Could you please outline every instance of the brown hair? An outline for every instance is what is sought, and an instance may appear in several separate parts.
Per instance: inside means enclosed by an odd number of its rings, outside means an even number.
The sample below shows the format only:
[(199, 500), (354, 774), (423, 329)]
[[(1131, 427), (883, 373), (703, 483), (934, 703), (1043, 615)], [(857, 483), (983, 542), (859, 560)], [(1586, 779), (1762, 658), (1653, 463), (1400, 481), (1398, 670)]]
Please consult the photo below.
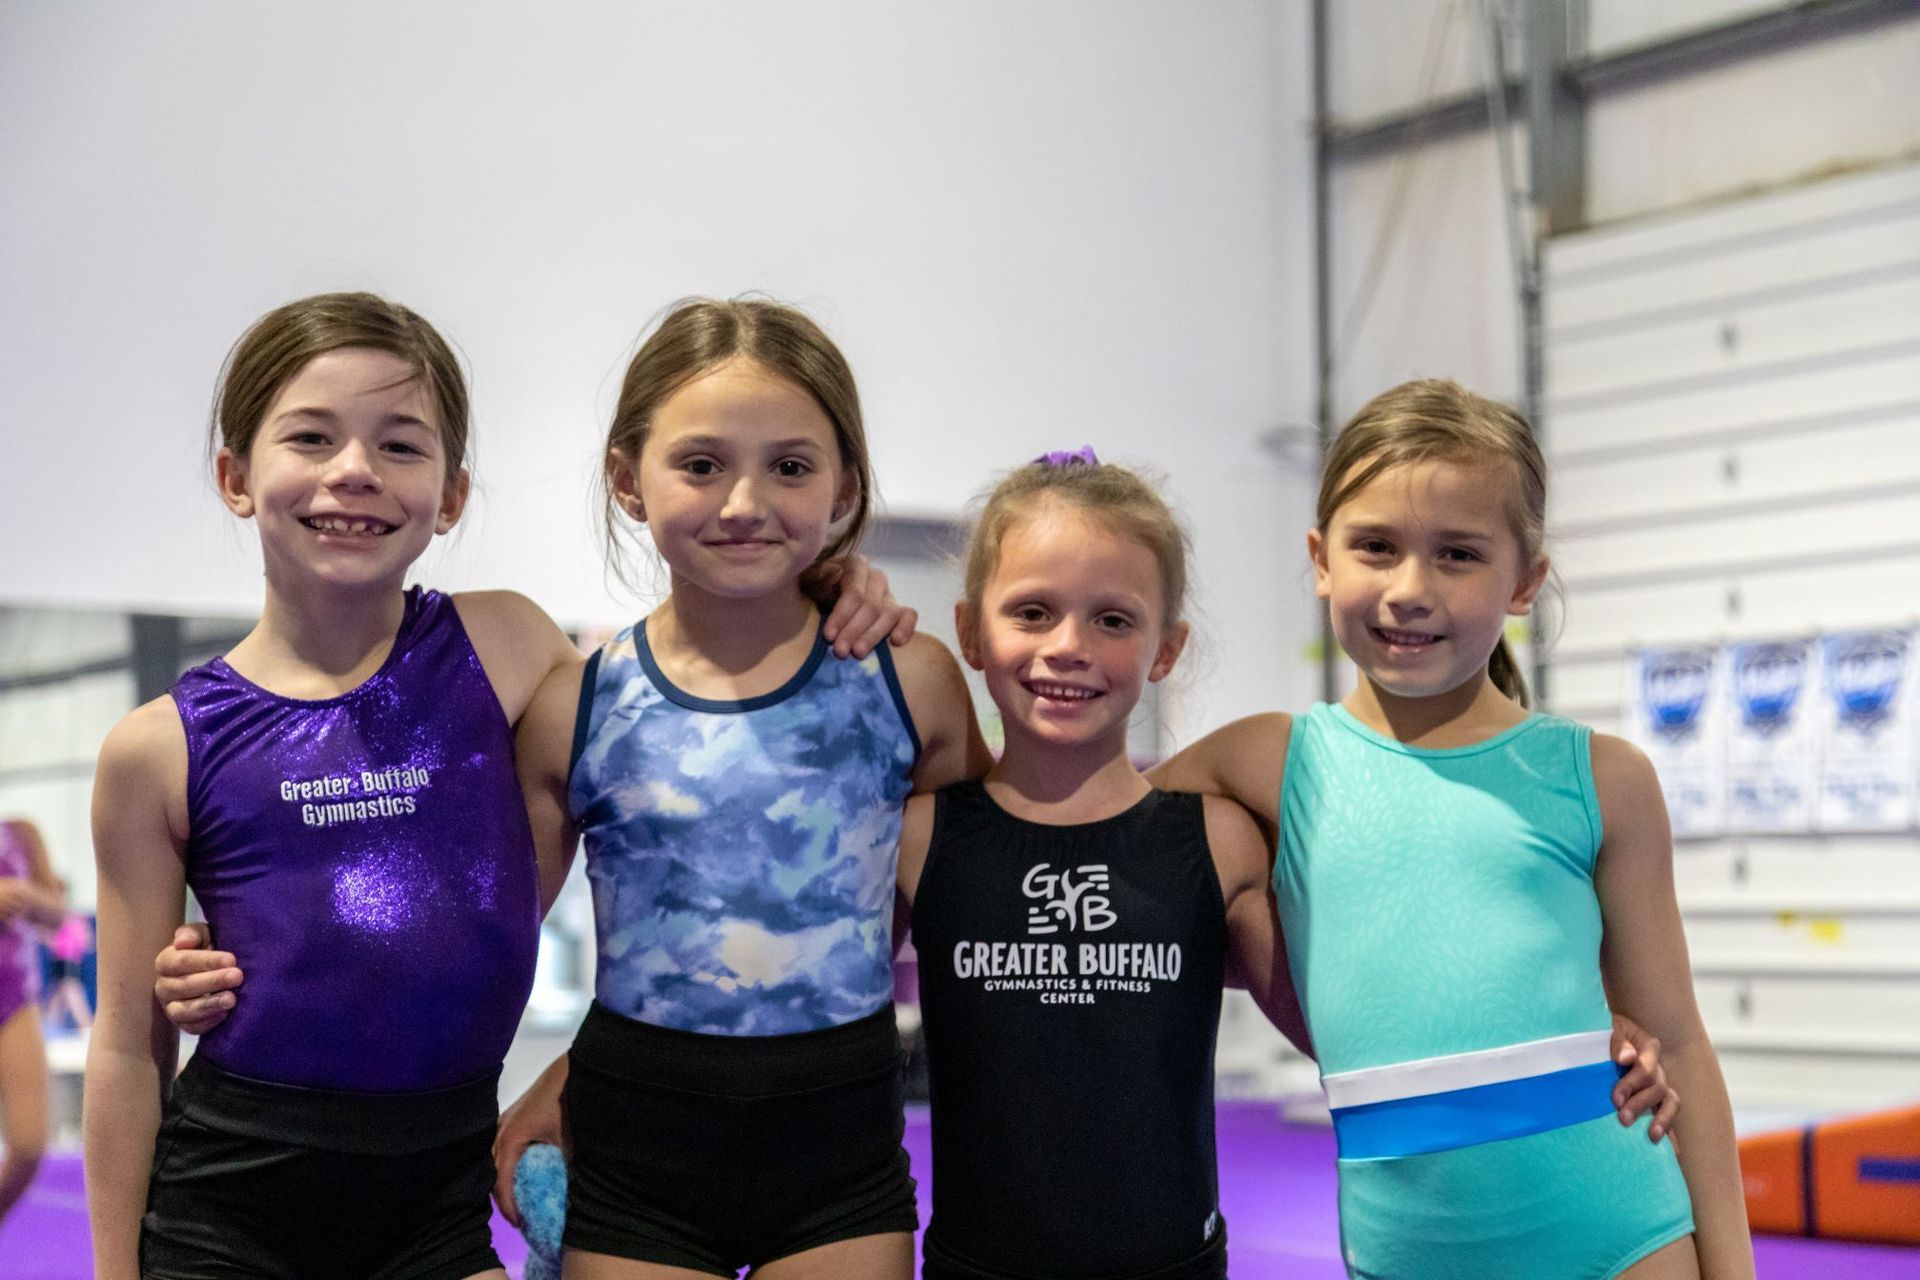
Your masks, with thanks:
[(1076, 462), (1059, 465), (1035, 462), (1009, 473), (989, 493), (973, 526), (964, 561), (965, 599), (977, 618), (986, 582), (998, 564), (1001, 548), (1008, 533), (1043, 504), (1062, 504), (1080, 511), (1122, 537), (1138, 542), (1152, 553), (1159, 566), (1163, 591), (1163, 627), (1171, 628), (1181, 620), (1186, 604), (1189, 540), (1186, 530), (1152, 485), (1132, 470), (1117, 465)]
[[(745, 358), (809, 393), (833, 426), (842, 468), (857, 486), (854, 505), (839, 534), (816, 557), (816, 566), (854, 550), (871, 515), (875, 488), (856, 384), (846, 359), (825, 332), (800, 310), (766, 299), (742, 298), (723, 300), (695, 297), (674, 304), (634, 356), (625, 373), (608, 434), (607, 449), (637, 463), (657, 409), (684, 385), (731, 359)], [(616, 572), (621, 572), (623, 525), (617, 518), (611, 466), (602, 469), (604, 533)]]
[[(1529, 423), (1512, 408), (1473, 393), (1449, 380), (1428, 379), (1405, 382), (1379, 395), (1362, 407), (1334, 440), (1326, 456), (1316, 508), (1316, 525), (1324, 538), (1337, 509), (1384, 472), (1408, 464), (1427, 461), (1490, 464), (1504, 468), (1512, 479), (1508, 521), (1520, 544), (1523, 565), (1533, 565), (1544, 551), (1547, 490), (1546, 463)], [(1523, 707), (1530, 705), (1526, 681), (1504, 636), (1489, 659), (1488, 673), (1498, 688)]]
[(232, 348), (223, 367), (213, 408), (210, 451), (225, 447), (244, 460), (274, 399), (290, 379), (319, 355), (346, 348), (368, 348), (389, 353), (406, 362), (422, 382), (436, 410), (449, 480), (466, 464), (469, 444), (469, 402), (465, 378), (452, 349), (428, 321), (408, 308), (366, 292), (316, 294), (278, 307), (256, 320)]

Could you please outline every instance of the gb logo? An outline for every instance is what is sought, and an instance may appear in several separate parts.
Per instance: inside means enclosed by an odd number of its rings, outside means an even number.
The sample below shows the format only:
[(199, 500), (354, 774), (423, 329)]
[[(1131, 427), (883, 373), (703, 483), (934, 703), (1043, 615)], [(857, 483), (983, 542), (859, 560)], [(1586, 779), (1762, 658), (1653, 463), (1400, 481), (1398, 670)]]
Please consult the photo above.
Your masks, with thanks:
[(1054, 873), (1049, 870), (1051, 864), (1041, 863), (1030, 869), (1022, 880), (1022, 891), (1027, 898), (1038, 900), (1027, 909), (1028, 933), (1034, 935), (1055, 933), (1063, 928), (1094, 932), (1108, 928), (1118, 920), (1106, 892), (1111, 887), (1107, 864), (1095, 864)]

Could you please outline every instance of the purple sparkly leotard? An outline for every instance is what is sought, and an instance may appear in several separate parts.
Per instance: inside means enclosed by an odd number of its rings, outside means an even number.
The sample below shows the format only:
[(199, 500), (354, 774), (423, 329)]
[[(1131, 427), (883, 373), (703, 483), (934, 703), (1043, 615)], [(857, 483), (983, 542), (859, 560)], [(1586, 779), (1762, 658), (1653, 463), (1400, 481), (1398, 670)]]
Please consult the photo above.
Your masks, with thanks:
[[(38, 997), (40, 968), (36, 931), (26, 919), (0, 920), (0, 1025), (4, 1025), (21, 1008), (35, 1001)], [(28, 879), (32, 874), (26, 846), (12, 823), (0, 823), (0, 879)]]
[(171, 691), (185, 725), (189, 750), (187, 878), (210, 922), (216, 945), (236, 955), (247, 983), (230, 1017), (201, 1041), (199, 1052), (229, 1073), (280, 1084), (379, 1093), (441, 1089), (485, 1076), (501, 1064), (531, 987), (538, 933), (537, 881), (531, 834), (513, 769), (510, 728), (448, 596), (413, 589), (391, 654), (376, 675), (345, 695), (313, 702), (280, 697), (252, 684), (220, 659), (186, 672)]

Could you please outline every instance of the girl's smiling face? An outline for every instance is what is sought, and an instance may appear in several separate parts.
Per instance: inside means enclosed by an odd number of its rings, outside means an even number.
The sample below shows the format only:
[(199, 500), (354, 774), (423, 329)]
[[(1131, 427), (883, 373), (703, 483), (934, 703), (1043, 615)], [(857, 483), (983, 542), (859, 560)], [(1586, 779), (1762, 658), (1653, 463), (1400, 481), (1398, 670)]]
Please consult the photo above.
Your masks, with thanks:
[(284, 583), (302, 575), (334, 587), (395, 587), (435, 535), (451, 528), (464, 507), (468, 485), (465, 471), (448, 474), (445, 448), (431, 396), (417, 370), (397, 355), (369, 348), (347, 347), (317, 355), (288, 380), (271, 401), (243, 458), (223, 447), (215, 463), (223, 499), (235, 514), (257, 521), (270, 578)]
[(828, 543), (833, 524), (848, 513), (854, 497), (830, 419), (807, 391), (750, 360), (735, 358), (706, 371), (666, 398), (653, 415), (637, 463), (616, 452), (608, 459), (617, 501), (630, 516), (647, 524), (678, 589), (684, 585), (725, 598), (754, 598), (795, 584)]
[(1326, 529), (1308, 533), (1318, 596), (1328, 602), (1334, 632), (1342, 648), (1380, 689), (1400, 697), (1431, 697), (1484, 676), (1509, 616), (1525, 616), (1548, 574), (1545, 556), (1527, 564), (1511, 521), (1513, 480), (1502, 467), (1433, 460), (1388, 467), (1334, 511)]
[(1066, 503), (1043, 501), (1003, 536), (997, 561), (982, 590), (977, 613), (965, 603), (958, 606), (959, 632), (966, 661), (984, 673), (989, 692), (1001, 713), (1010, 744), (1019, 736), (1056, 746), (1124, 749), (1128, 718), (1146, 686), (1170, 672), (1187, 638), (1184, 623), (1166, 627), (1163, 576), (1152, 550)]

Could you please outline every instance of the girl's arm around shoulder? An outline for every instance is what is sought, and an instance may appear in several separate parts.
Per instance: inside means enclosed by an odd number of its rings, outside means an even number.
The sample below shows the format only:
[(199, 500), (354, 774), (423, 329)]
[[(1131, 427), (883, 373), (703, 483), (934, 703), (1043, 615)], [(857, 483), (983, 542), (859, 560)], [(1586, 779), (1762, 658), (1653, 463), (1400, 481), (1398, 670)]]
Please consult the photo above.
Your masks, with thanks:
[(183, 726), (172, 700), (164, 696), (133, 711), (107, 736), (95, 775), (91, 821), (98, 873), (99, 1013), (90, 1040), (86, 1072), (84, 1118), (88, 1195), (97, 1275), (104, 1280), (130, 1280), (138, 1275), (138, 1239), (162, 1100), (171, 1079), (177, 1044), (172, 1026), (160, 1014), (152, 994), (152, 956), (166, 945), (184, 910), (184, 854), (188, 831), (186, 808), (187, 750)]
[(1155, 786), (1170, 790), (1199, 792), (1229, 798), (1255, 817), (1271, 848), (1277, 833), (1279, 798), (1291, 728), (1291, 716), (1280, 711), (1245, 717), (1213, 731), (1150, 771), (1147, 776)]
[(452, 597), (462, 623), (510, 724), (517, 724), (544, 680), (559, 666), (580, 656), (572, 642), (537, 604), (515, 591), (495, 590), (460, 593)]
[(1203, 796), (1207, 840), (1221, 884), (1228, 936), (1227, 985), (1244, 987), (1275, 1027), (1303, 1052), (1311, 1052), (1310, 1041), (1289, 970), (1270, 884), (1270, 863), (1266, 839), (1250, 814), (1237, 803), (1216, 795)]
[(980, 732), (966, 681), (956, 657), (939, 640), (920, 632), (894, 653), (893, 661), (922, 749), (912, 777), (915, 792), (930, 792), (957, 781), (984, 776), (992, 760)]
[(1592, 772), (1604, 828), (1594, 879), (1603, 917), (1602, 970), (1610, 1003), (1660, 1038), (1662, 1060), (1674, 1092), (1685, 1102), (1674, 1123), (1681, 1164), (1693, 1202), (1703, 1280), (1747, 1280), (1754, 1272), (1730, 1106), (1720, 1070), (1698, 1010), (1673, 878), (1671, 833), (1657, 775), (1645, 755), (1624, 739), (1596, 733), (1591, 744)]
[(572, 817), (569, 795), (573, 743), (581, 704), (581, 690), (586, 661), (569, 647), (570, 656), (548, 671), (519, 720), (515, 741), (515, 762), (534, 837), (539, 874), (541, 912), (543, 917), (561, 890), (578, 844), (578, 831)]

